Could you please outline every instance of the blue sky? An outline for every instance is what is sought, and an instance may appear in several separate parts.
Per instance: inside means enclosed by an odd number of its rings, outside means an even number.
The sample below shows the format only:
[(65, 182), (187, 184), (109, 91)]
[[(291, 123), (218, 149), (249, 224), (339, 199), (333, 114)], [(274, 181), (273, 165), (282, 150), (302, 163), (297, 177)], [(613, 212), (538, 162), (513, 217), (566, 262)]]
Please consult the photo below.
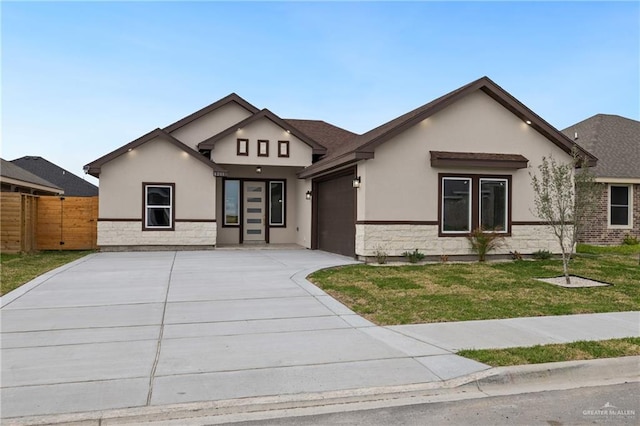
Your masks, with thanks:
[(598, 113), (617, 114), (638, 120), (640, 100), (640, 7), (638, 2), (197, 2), (2, 2), (2, 6), (2, 157), (9, 160), (26, 155), (40, 155), (81, 176), (83, 165), (158, 127), (164, 127), (234, 91), (259, 108), (268, 108), (283, 118), (321, 119), (360, 134), (486, 74), (555, 127), (563, 128)]

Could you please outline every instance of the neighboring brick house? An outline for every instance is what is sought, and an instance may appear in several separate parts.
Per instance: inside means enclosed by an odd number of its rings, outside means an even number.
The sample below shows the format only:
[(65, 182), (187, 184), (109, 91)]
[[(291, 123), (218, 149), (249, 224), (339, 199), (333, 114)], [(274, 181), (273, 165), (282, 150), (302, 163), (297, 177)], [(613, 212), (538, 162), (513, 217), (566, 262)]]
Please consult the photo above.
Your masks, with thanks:
[(640, 239), (640, 122), (616, 115), (598, 114), (565, 129), (563, 133), (569, 137), (586, 150), (598, 158), (597, 164), (592, 170), (601, 188), (601, 196), (594, 217), (590, 220), (579, 238), (580, 242), (599, 245), (619, 245), (627, 235)]

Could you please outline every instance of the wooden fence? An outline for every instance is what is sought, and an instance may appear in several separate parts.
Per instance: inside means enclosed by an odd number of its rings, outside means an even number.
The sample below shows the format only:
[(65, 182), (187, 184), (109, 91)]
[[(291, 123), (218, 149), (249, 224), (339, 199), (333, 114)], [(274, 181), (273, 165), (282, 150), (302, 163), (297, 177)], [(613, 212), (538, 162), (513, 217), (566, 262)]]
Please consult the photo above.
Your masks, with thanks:
[(36, 246), (37, 196), (26, 194), (7, 192), (1, 192), (0, 197), (1, 214), (0, 221), (0, 250), (5, 253), (29, 252), (35, 250)]
[(97, 233), (98, 197), (33, 196), (28, 194), (10, 193), (2, 193), (1, 242), (2, 253), (28, 252), (36, 250), (74, 250), (93, 249), (97, 248)]

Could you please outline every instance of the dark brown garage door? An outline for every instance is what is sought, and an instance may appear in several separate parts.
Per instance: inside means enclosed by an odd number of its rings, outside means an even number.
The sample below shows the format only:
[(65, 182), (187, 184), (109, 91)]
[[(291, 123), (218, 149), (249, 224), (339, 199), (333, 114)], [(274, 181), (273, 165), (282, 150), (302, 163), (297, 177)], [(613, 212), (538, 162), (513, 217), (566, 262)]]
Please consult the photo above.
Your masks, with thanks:
[(319, 249), (348, 256), (355, 256), (355, 190), (352, 185), (354, 174), (353, 170), (347, 173), (342, 173), (329, 179), (317, 182), (316, 186), (317, 218), (317, 245)]

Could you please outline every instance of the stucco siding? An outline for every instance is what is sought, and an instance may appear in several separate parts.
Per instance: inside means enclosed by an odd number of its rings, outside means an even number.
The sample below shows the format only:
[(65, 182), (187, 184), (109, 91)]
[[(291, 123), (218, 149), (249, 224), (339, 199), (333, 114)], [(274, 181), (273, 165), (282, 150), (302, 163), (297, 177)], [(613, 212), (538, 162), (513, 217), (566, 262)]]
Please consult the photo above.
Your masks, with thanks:
[(238, 104), (231, 102), (178, 129), (171, 133), (176, 138), (191, 147), (197, 150), (197, 144), (217, 134), (248, 117), (252, 114)]
[(174, 231), (142, 231), (142, 222), (120, 222), (98, 221), (98, 246), (102, 247), (115, 246), (216, 246), (216, 223), (210, 222), (176, 222)]
[[(285, 166), (304, 167), (312, 164), (312, 148), (308, 145), (275, 124), (267, 118), (258, 120), (215, 143), (214, 149), (212, 150), (211, 157), (217, 164), (230, 164), (274, 166)], [(237, 156), (237, 141), (239, 139), (248, 139), (249, 143), (248, 156)], [(289, 141), (289, 157), (278, 157), (278, 144), (279, 140)], [(269, 141), (269, 150), (268, 157), (258, 156), (258, 139)]]
[(100, 175), (100, 197), (99, 218), (142, 219), (143, 182), (156, 183), (175, 183), (175, 198), (174, 207), (176, 220), (187, 219), (215, 220), (215, 180), (212, 169), (170, 143), (160, 139), (155, 139), (103, 165)]
[[(403, 252), (417, 250), (428, 256), (453, 255), (473, 255), (469, 241), (463, 237), (438, 237), (438, 225), (419, 225), (409, 224), (387, 225), (374, 225), (356, 224), (356, 255), (366, 257), (374, 257), (377, 250), (383, 251), (389, 256), (401, 256)], [(512, 229), (512, 236), (504, 238), (504, 245), (489, 254), (508, 254), (512, 251), (516, 251), (522, 254), (531, 254), (539, 250), (547, 250), (553, 253), (561, 253), (559, 245), (551, 229), (544, 225), (514, 225)]]
[(438, 173), (485, 174), (512, 175), (512, 221), (537, 221), (533, 213), (533, 194), (528, 169), (512, 170), (476, 168), (431, 168), (429, 151), (443, 151), (520, 154), (529, 159), (529, 169), (536, 172), (543, 156), (553, 155), (557, 160), (566, 161), (571, 157), (484, 93), (479, 91), (469, 95), (376, 148), (374, 159), (363, 161), (358, 164), (358, 173), (362, 178), (362, 184), (358, 196), (358, 220), (391, 220), (436, 221), (438, 217)]
[(307, 200), (306, 195), (307, 191), (311, 191), (311, 179), (307, 180), (297, 180), (297, 186), (295, 194), (294, 193), (296, 208), (296, 227), (297, 231), (296, 240), (296, 244), (306, 248), (311, 248), (312, 204), (312, 200)]

